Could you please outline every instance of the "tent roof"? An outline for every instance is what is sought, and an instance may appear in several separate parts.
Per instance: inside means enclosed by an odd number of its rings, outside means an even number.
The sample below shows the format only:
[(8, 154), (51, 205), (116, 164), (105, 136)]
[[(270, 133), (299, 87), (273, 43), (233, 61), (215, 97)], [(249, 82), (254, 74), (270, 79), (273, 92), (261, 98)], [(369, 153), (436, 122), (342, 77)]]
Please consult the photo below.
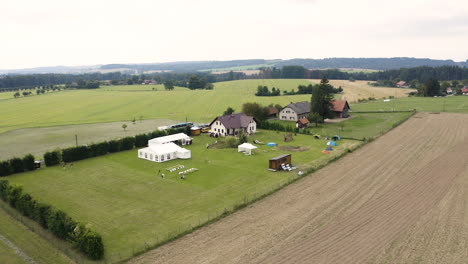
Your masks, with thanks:
[(157, 155), (161, 155), (174, 152), (185, 152), (189, 151), (185, 149), (180, 147), (173, 143), (166, 143), (168, 144), (163, 144), (153, 145), (146, 148), (140, 149), (141, 150), (148, 151), (152, 152)]
[(171, 135), (155, 138), (148, 141), (149, 144), (153, 143), (154, 144), (162, 144), (180, 140), (185, 139), (190, 139), (190, 137), (183, 133), (179, 133), (177, 134)]
[(244, 143), (238, 146), (238, 148), (254, 149), (257, 149), (257, 147), (249, 143)]

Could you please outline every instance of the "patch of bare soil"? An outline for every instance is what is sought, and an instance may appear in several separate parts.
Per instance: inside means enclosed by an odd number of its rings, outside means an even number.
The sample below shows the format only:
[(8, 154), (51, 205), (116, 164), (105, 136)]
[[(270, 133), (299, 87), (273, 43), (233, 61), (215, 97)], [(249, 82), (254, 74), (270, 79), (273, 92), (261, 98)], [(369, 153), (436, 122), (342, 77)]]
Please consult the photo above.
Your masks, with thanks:
[(279, 146), (279, 150), (280, 149), (284, 151), (301, 152), (307, 151), (311, 149), (306, 147), (300, 146)]
[(133, 259), (130, 263), (446, 263), (467, 263), (468, 249), (468, 115), (442, 113), (435, 115), (420, 113), (405, 123), (373, 142), (319, 171), (236, 213), (173, 242)]

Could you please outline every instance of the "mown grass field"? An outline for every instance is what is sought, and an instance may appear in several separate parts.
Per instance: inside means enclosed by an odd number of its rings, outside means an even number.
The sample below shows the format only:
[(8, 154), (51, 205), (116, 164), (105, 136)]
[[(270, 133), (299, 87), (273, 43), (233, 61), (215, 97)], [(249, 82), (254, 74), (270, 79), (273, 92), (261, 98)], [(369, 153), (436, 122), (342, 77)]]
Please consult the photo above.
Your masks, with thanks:
[[(354, 81), (352, 82), (348, 80), (329, 80), (330, 84), (336, 87), (336, 88), (341, 86), (343, 89), (343, 93), (337, 95), (337, 97), (344, 100), (348, 100), (348, 102), (356, 102), (360, 99), (368, 99), (369, 97), (373, 97), (378, 99), (385, 98), (392, 96), (396, 98), (407, 97), (410, 92), (415, 91), (415, 89), (406, 89), (386, 87), (376, 87), (369, 85), (369, 81)], [(316, 79), (312, 79), (311, 82), (319, 84), (320, 80)]]
[[(261, 131), (249, 140), (257, 139), (263, 142), (278, 142), (279, 146), (274, 148), (263, 145), (251, 156), (246, 156), (235, 149), (206, 149), (206, 144), (217, 140), (206, 135), (194, 137), (194, 144), (186, 148), (192, 149), (192, 160), (175, 160), (163, 163), (157, 163), (137, 158), (137, 150), (127, 151), (77, 162), (71, 167), (53, 167), (7, 177), (12, 183), (23, 185), (24, 190), (40, 201), (48, 202), (70, 214), (76, 220), (91, 224), (91, 227), (103, 235), (108, 260), (114, 261), (131, 257), (136, 251), (145, 250), (145, 246), (151, 246), (220, 215), (226, 210), (266, 193), (284, 184), (297, 176), (298, 170), (291, 172), (268, 172), (268, 160), (281, 154), (292, 153), (292, 161), (302, 169), (324, 162), (345, 149), (359, 143), (355, 141), (341, 141), (333, 154), (326, 155), (321, 152), (326, 146), (326, 140), (317, 140), (310, 136), (302, 135), (294, 136), (294, 142), (283, 143), (283, 134), (269, 131)], [(181, 180), (176, 172), (169, 172), (164, 169), (179, 164), (200, 169), (185, 180)], [(308, 149), (303, 152), (292, 152), (280, 149), (285, 146), (301, 146)], [(161, 179), (159, 172), (167, 174), (167, 179)]]
[[(0, 234), (12, 242), (16, 246), (22, 250), (25, 254), (33, 259), (36, 263), (49, 264), (55, 263), (60, 264), (71, 263), (72, 261), (61, 252), (53, 246), (46, 240), (30, 230), (9, 215), (0, 207)], [(0, 263), (10, 264), (11, 263), (29, 263), (19, 256), (14, 250), (7, 246), (4, 242), (0, 240)]]
[(431, 112), (445, 112), (468, 113), (468, 96), (450, 96), (448, 97), (416, 97), (400, 98), (387, 102), (383, 102), (383, 100), (373, 101), (365, 103), (353, 104), (351, 107), (353, 111), (394, 111), (403, 111), (415, 109), (418, 111)]
[(110, 86), (94, 90), (73, 90), (63, 91), (45, 96), (35, 96), (18, 100), (8, 100), (0, 101), (0, 111), (3, 117), (0, 123), (0, 133), (21, 128), (58, 126), (63, 125), (122, 121), (130, 120), (134, 117), (144, 116), (145, 119), (157, 119), (186, 120), (204, 122), (208, 122), (224, 112), (229, 105), (240, 112), (243, 102), (257, 102), (265, 105), (276, 104), (286, 105), (291, 102), (309, 100), (311, 95), (280, 96), (276, 97), (258, 97), (254, 95), (258, 85), (274, 86), (283, 90), (296, 88), (300, 84), (308, 84), (308, 80), (243, 80), (238, 81), (215, 83), (215, 90), (199, 90), (177, 89), (173, 91), (142, 92), (122, 91), (112, 91)]
[[(335, 135), (339, 135), (343, 137), (358, 139), (371, 138), (381, 134), (389, 130), (396, 124), (410, 116), (413, 112), (398, 112), (394, 113), (352, 113), (350, 118), (344, 121), (337, 123), (320, 124), (316, 127), (313, 123), (309, 128), (312, 134), (317, 134), (330, 137)], [(272, 120), (269, 122), (275, 122), (283, 124), (283, 125), (295, 127), (295, 122)]]
[[(44, 153), (59, 148), (64, 148), (76, 145), (75, 136), (77, 136), (79, 145), (94, 143), (112, 139), (121, 138), (128, 136), (133, 136), (137, 134), (151, 132), (157, 130), (159, 126), (164, 126), (179, 123), (178, 121), (164, 119), (146, 120), (139, 121), (139, 117), (135, 117), (137, 120), (134, 125), (131, 120), (123, 122), (101, 123), (39, 128), (27, 128), (10, 131), (0, 134), (0, 160), (5, 160), (15, 156), (22, 157), (29, 153), (33, 154), (37, 159), (41, 158)], [(124, 123), (128, 126), (125, 130), (121, 127)]]

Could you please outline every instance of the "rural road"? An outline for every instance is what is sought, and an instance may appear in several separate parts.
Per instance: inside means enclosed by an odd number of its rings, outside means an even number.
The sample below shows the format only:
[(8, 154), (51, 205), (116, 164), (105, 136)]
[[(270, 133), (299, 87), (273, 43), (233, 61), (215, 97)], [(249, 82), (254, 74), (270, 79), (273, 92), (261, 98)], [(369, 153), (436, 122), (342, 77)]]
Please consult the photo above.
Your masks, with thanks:
[(236, 213), (186, 236), (131, 260), (130, 263), (435, 263), (465, 263), (468, 258), (468, 115), (443, 113), (439, 114), (419, 113), (408, 121), (375, 141), (319, 171)]

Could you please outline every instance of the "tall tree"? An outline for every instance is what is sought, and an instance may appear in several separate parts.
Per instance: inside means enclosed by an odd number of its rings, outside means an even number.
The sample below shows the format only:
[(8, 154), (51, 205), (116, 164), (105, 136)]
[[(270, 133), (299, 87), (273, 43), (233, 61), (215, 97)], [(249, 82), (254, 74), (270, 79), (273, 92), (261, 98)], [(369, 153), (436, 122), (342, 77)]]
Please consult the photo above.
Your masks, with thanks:
[(334, 98), (330, 92), (333, 88), (329, 83), (328, 78), (323, 78), (320, 83), (313, 91), (311, 101), (311, 113), (316, 113), (324, 119), (331, 116), (331, 100)]

